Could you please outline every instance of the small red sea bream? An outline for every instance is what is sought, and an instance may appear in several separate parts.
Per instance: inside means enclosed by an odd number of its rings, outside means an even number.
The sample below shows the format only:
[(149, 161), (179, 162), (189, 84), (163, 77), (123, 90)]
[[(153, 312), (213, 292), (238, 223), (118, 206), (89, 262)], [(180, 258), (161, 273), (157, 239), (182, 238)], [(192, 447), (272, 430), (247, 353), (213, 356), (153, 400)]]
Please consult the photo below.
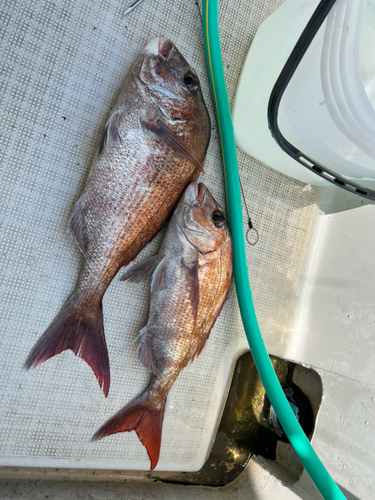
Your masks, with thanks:
[(186, 186), (198, 176), (205, 158), (210, 136), (210, 120), (202, 95), (197, 75), (171, 41), (160, 36), (150, 41), (132, 69), (108, 121), (84, 191), (77, 203), (70, 221), (70, 229), (84, 256), (84, 261), (77, 287), (58, 315), (32, 349), (25, 363), (25, 369), (34, 368), (53, 356), (70, 349), (89, 364), (107, 397), (110, 384), (109, 361), (103, 326), (102, 297), (110, 283), (121, 267), (127, 265), (156, 234), (171, 214)]
[(182, 369), (196, 356), (200, 354), (209, 336), (211, 330), (228, 296), (232, 279), (232, 240), (223, 212), (206, 187), (201, 183), (192, 182), (187, 188), (178, 205), (169, 224), (166, 235), (158, 255), (151, 257), (127, 270), (122, 279), (137, 282), (152, 276), (150, 313), (147, 325), (141, 331), (139, 337), (140, 347), (139, 356), (141, 361), (152, 373), (150, 384), (144, 393), (117, 413), (100, 428), (93, 437), (93, 441), (115, 433), (134, 430), (147, 450), (151, 463), (151, 470), (155, 468), (159, 460), (162, 432), (162, 427), (167, 395)]

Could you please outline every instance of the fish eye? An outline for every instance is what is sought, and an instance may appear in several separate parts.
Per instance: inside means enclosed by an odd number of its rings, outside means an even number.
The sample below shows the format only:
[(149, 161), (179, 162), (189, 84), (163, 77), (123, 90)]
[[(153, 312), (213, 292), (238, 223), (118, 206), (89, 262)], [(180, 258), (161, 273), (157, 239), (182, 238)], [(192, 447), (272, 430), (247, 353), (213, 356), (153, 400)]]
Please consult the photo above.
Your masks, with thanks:
[(225, 222), (225, 218), (223, 214), (217, 211), (215, 211), (212, 216), (212, 220), (215, 226), (219, 228), (224, 226)]
[(183, 80), (186, 86), (189, 87), (193, 86), (194, 83), (196, 83), (196, 79), (195, 79), (194, 75), (193, 75), (189, 72), (184, 76)]

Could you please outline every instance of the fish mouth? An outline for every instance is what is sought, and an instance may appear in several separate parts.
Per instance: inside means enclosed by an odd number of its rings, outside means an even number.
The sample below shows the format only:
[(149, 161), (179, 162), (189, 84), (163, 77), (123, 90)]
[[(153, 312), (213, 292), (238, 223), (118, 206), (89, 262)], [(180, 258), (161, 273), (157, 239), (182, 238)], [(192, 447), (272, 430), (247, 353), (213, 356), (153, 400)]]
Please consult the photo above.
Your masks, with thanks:
[[(189, 191), (189, 196), (185, 196), (189, 199), (186, 200), (189, 205), (191, 204), (194, 205), (200, 206), (204, 203), (207, 191), (207, 190), (206, 186), (202, 183), (198, 183), (194, 181), (192, 181), (188, 187)], [(191, 190), (193, 190), (193, 193), (191, 193)]]
[(166, 39), (162, 36), (158, 36), (160, 37), (155, 37), (150, 40), (149, 41), (145, 47), (144, 52), (146, 52), (153, 55), (159, 55), (159, 52), (164, 43)]
[(173, 44), (171, 40), (167, 39), (163, 36), (160, 36), (152, 38), (145, 47), (144, 52), (148, 54), (157, 56), (158, 55), (166, 59), (170, 52), (172, 48)]
[(204, 203), (207, 191), (207, 189), (203, 183), (199, 183), (197, 187), (198, 189), (196, 199), (198, 205), (200, 206)]

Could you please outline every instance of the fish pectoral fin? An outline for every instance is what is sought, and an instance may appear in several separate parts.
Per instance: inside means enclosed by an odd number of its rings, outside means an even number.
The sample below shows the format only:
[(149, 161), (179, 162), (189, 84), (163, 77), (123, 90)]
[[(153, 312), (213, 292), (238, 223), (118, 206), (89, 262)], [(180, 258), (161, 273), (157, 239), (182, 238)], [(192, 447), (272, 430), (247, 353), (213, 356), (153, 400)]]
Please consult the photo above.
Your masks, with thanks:
[(197, 168), (200, 173), (205, 172), (201, 163), (195, 155), (185, 143), (158, 117), (153, 116), (152, 118), (141, 118), (141, 123), (144, 128), (152, 132), (161, 140), (165, 142), (168, 146), (172, 148), (174, 152), (185, 159), (193, 164)]
[(70, 220), (69, 227), (71, 233), (78, 245), (84, 255), (86, 251), (86, 246), (84, 232), (84, 223), (81, 211), (81, 202), (82, 204), (81, 197), (77, 202)]
[(149, 334), (148, 336), (147, 325), (140, 331), (139, 340), (140, 345), (139, 354), (139, 358), (143, 365), (155, 374), (158, 378), (162, 377), (161, 373), (157, 367), (152, 354), (151, 344)]
[(151, 288), (151, 292), (156, 291), (160, 291), (165, 289), (168, 287), (167, 270), (167, 261), (165, 257), (159, 262), (159, 263), (154, 272), (152, 277)]
[(109, 135), (111, 135), (112, 140), (115, 145), (119, 141), (122, 145), (121, 135), (120, 137), (119, 128), (120, 122), (122, 115), (122, 111), (117, 109), (110, 117), (106, 125), (100, 142), (98, 155), (101, 156), (107, 144)]
[(199, 288), (198, 265), (198, 260), (191, 263), (186, 261), (182, 258), (182, 268), (184, 269), (187, 281), (187, 285), (194, 318), (197, 318), (199, 302)]
[(143, 261), (133, 266), (129, 269), (121, 276), (120, 280), (123, 281), (127, 280), (131, 282), (138, 283), (143, 281), (152, 276), (159, 263), (159, 256), (157, 255), (146, 259)]

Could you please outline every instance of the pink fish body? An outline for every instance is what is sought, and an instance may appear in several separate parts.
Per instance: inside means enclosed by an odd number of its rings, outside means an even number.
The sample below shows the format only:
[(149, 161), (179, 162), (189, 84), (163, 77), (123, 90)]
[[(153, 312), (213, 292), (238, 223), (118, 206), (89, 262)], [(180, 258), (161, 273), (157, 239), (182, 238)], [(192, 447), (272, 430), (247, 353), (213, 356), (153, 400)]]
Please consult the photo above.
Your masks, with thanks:
[(133, 267), (126, 272), (122, 279), (138, 282), (152, 275), (151, 288), (151, 302), (148, 324), (140, 331), (140, 358), (143, 364), (152, 371), (151, 381), (147, 389), (138, 399), (126, 406), (98, 430), (92, 440), (96, 440), (114, 433), (135, 430), (148, 452), (151, 462), (151, 470), (157, 465), (160, 451), (163, 419), (167, 395), (181, 370), (202, 351), (212, 328), (228, 296), (232, 277), (232, 240), (222, 210), (204, 185), (193, 182), (188, 186), (173, 215), (159, 254)]
[(168, 218), (187, 185), (199, 175), (206, 153), (210, 136), (210, 120), (201, 92), (198, 77), (170, 40), (161, 37), (151, 40), (131, 71), (106, 126), (100, 146), (90, 172), (86, 187), (71, 217), (70, 228), (84, 256), (84, 263), (76, 290), (49, 327), (30, 352), (25, 364), (26, 369), (34, 368), (53, 356), (69, 348), (90, 365), (107, 396), (110, 384), (109, 362), (103, 326), (102, 297), (108, 286), (120, 268), (133, 260), (139, 252), (156, 234)]

